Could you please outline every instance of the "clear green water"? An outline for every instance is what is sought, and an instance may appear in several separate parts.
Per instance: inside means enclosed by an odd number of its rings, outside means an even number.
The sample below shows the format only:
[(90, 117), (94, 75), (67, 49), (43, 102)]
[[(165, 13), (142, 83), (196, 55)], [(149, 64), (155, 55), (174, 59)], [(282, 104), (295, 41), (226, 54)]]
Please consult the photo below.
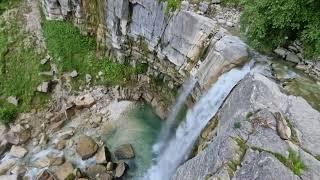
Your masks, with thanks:
[(274, 60), (272, 66), (275, 74), (277, 78), (280, 82), (284, 88), (289, 94), (302, 97), (315, 109), (319, 111), (320, 111), (320, 82), (318, 82), (313, 79), (304, 73), (296, 69), (292, 66), (292, 64), (284, 62), (281, 60)]
[(130, 144), (133, 146), (135, 153), (135, 158), (126, 161), (130, 167), (125, 179), (130, 179), (135, 180), (142, 179), (144, 174), (150, 166), (152, 162), (153, 155), (152, 154), (152, 147), (156, 140), (159, 133), (161, 129), (162, 123), (161, 119), (155, 114), (150, 106), (146, 104), (138, 104), (131, 109), (127, 112), (122, 115), (121, 118), (113, 122), (112, 127), (111, 133), (105, 135), (105, 141), (107, 145), (111, 152), (115, 151), (116, 147), (123, 144)]

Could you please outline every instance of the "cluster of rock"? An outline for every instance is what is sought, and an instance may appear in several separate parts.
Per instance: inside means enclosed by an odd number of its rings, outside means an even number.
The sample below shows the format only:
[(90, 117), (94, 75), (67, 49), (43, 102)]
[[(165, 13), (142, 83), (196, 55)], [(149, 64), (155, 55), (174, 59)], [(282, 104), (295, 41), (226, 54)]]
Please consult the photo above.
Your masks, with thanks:
[[(168, 15), (165, 14), (166, 4), (163, 2), (155, 0), (149, 1), (141, 0), (137, 1), (125, 0), (115, 1), (113, 0), (92, 2), (88, 0), (81, 1), (83, 2), (64, 0), (43, 0), (43, 7), (45, 15), (49, 19), (72, 19), (82, 32), (88, 34), (96, 35), (98, 46), (98, 50), (102, 55), (115, 56), (115, 59), (121, 63), (126, 59), (130, 59), (130, 64), (143, 63), (148, 63), (149, 66), (148, 73), (156, 77), (160, 77), (169, 84), (178, 85), (182, 84), (186, 78), (198, 71), (200, 66), (210, 66), (211, 70), (206, 72), (216, 73), (214, 74), (208, 74), (208, 77), (201, 77), (200, 88), (211, 83), (204, 80), (211, 80), (213, 76), (217, 77), (221, 72), (230, 68), (231, 64), (236, 64), (241, 62), (248, 55), (242, 52), (240, 56), (233, 56), (232, 49), (226, 44), (233, 43), (237, 50), (246, 50), (245, 45), (237, 38), (232, 36), (218, 24), (224, 17), (217, 16), (218, 20), (203, 16), (193, 12), (193, 6), (187, 6), (188, 2), (183, 2), (185, 8)], [(236, 23), (237, 19), (233, 18), (232, 24)], [(199, 8), (206, 12), (206, 8)], [(200, 76), (205, 76), (203, 72)], [(202, 3), (201, 7), (206, 5)], [(215, 6), (218, 2), (213, 3)]]
[(276, 54), (283, 59), (290, 62), (294, 63), (296, 68), (303, 71), (312, 77), (317, 80), (320, 80), (320, 62), (316, 60), (309, 60), (303, 57), (303, 49), (301, 44), (299, 41), (295, 41), (291, 44), (293, 45), (288, 46), (287, 48), (279, 47), (274, 50), (275, 55)]
[(320, 143), (319, 135), (320, 121), (320, 113), (309, 105), (303, 98), (287, 95), (283, 93), (281, 87), (271, 80), (261, 74), (255, 73), (246, 77), (232, 92), (216, 116), (208, 126), (208, 130), (199, 138), (206, 139), (205, 141), (199, 141), (195, 156), (180, 166), (177, 171), (173, 179), (255, 179), (319, 179), (320, 175), (319, 171), (320, 167), (319, 155)]
[[(109, 112), (105, 112), (102, 108), (107, 106), (110, 101), (114, 100), (111, 92), (108, 96), (102, 87), (88, 93), (80, 95), (76, 97), (70, 96), (67, 102), (65, 111), (51, 113), (33, 112), (20, 115), (14, 124), (12, 123), (9, 128), (4, 125), (0, 125), (0, 179), (10, 179), (14, 180), (22, 178), (42, 180), (53, 179), (61, 180), (72, 179), (98, 179), (105, 180), (119, 178), (123, 176), (129, 167), (124, 161), (135, 157), (134, 148), (129, 144), (125, 144), (118, 146), (112, 154), (106, 146), (100, 139), (104, 132), (103, 127), (109, 123), (108, 116)], [(86, 135), (95, 132), (94, 137)]]

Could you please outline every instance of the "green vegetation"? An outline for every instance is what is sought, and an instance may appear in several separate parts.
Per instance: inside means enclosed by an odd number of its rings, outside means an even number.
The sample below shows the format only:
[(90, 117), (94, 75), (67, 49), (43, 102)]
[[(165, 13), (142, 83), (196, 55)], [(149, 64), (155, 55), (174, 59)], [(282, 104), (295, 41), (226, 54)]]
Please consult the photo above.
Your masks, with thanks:
[(264, 151), (272, 154), (283, 164), (287, 167), (295, 174), (299, 176), (300, 176), (302, 172), (306, 169), (306, 167), (302, 160), (301, 161), (300, 157), (294, 150), (290, 149), (289, 150), (289, 154), (288, 158), (287, 158), (282, 155), (278, 153), (276, 153), (269, 151), (256, 147), (250, 147), (254, 150), (256, 150), (260, 152)]
[[(135, 68), (125, 64), (120, 64), (112, 62), (110, 59), (98, 59), (95, 54), (96, 52), (96, 44), (95, 40), (91, 37), (81, 35), (80, 30), (69, 22), (54, 21), (50, 21), (44, 20), (43, 25), (43, 30), (49, 52), (55, 60), (59, 68), (60, 72), (69, 72), (76, 70), (80, 74), (77, 80), (77, 86), (83, 85), (85, 81), (85, 74), (89, 74), (92, 76), (94, 84), (101, 84), (110, 85), (123, 84), (127, 82), (132, 75), (142, 73), (146, 70), (146, 65), (141, 65)], [(99, 71), (103, 72), (103, 78), (95, 78)]]
[(181, 2), (181, 0), (160, 0), (162, 1), (166, 1), (167, 3), (166, 9), (165, 10), (165, 14), (167, 15), (171, 12), (176, 10), (176, 9), (180, 8)]
[(5, 11), (13, 7), (18, 4), (19, 0), (0, 0), (0, 15)]
[(276, 158), (280, 161), (286, 166), (294, 172), (294, 174), (299, 175), (301, 175), (302, 171), (305, 169), (305, 165), (304, 164), (300, 158), (295, 151), (291, 150), (289, 150), (289, 154), (288, 158), (286, 158), (279, 154), (275, 153), (273, 153)]
[(10, 122), (11, 120), (15, 118), (17, 113), (17, 109), (14, 105), (4, 102), (0, 102), (1, 103), (0, 110), (0, 121), (1, 123), (5, 123), (5, 124)]
[(234, 125), (234, 127), (232, 128), (236, 129), (240, 129), (241, 127), (241, 122), (235, 122)]
[(302, 41), (304, 49), (304, 54), (308, 57), (318, 57), (320, 54), (320, 10), (320, 0), (314, 0), (303, 1), (297, 0), (279, 0), (275, 1), (265, 0), (226, 0), (226, 3), (237, 4), (243, 9), (243, 14), (241, 20), (242, 30), (245, 34), (250, 45), (262, 51), (268, 52), (279, 45), (284, 46), (288, 45), (292, 41), (298, 39)]
[[(23, 14), (27, 10), (19, 7), (15, 10), (11, 11), (10, 14), (2, 14), (0, 17), (0, 95), (1, 99), (0, 108), (0, 120), (6, 123), (15, 117), (15, 112), (20, 112), (27, 111), (34, 107), (33, 104), (34, 91), (37, 86), (43, 79), (37, 74), (41, 71), (40, 62), (42, 58), (42, 54), (36, 52), (37, 47), (34, 47), (35, 41), (29, 34), (24, 31), (24, 26), (25, 24)], [(10, 104), (6, 103), (6, 98), (10, 96), (16, 96), (19, 101), (18, 107), (14, 107)], [(4, 10), (13, 6), (13, 2), (18, 3), (18, 1), (0, 1), (1, 6)], [(42, 98), (41, 103), (46, 101), (45, 97)]]

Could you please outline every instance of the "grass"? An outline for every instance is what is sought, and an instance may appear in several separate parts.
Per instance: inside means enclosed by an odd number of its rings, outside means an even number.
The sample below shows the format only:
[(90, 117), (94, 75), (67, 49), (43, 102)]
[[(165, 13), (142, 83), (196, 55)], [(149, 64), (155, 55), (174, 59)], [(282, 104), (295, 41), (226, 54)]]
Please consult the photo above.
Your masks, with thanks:
[(235, 122), (233, 128), (236, 129), (240, 129), (241, 127), (241, 122)]
[(289, 154), (288, 158), (287, 158), (280, 154), (265, 150), (262, 149), (257, 147), (250, 147), (254, 150), (258, 150), (260, 152), (264, 151), (272, 154), (283, 164), (287, 167), (295, 174), (299, 176), (300, 176), (302, 172), (306, 169), (306, 167), (302, 160), (301, 161), (300, 157), (294, 150), (290, 149), (289, 150)]
[(19, 0), (0, 0), (0, 15), (7, 10), (15, 6), (19, 3)]
[[(11, 11), (10, 14), (2, 14), (0, 17), (0, 97), (2, 97), (0, 108), (1, 113), (0, 118), (1, 121), (7, 123), (16, 116), (12, 115), (17, 112), (21, 112), (28, 111), (32, 108), (42, 107), (42, 105), (36, 106), (34, 105), (32, 100), (35, 95), (34, 91), (42, 79), (38, 74), (40, 71), (40, 61), (44, 55), (35, 52), (34, 39), (29, 34), (25, 32), (23, 28), (25, 24), (23, 14), (26, 10), (20, 6), (15, 10)], [(19, 105), (13, 108), (11, 104), (5, 103), (5, 99), (10, 96), (16, 96), (19, 101)], [(5, 9), (13, 7), (13, 2), (18, 3), (18, 1), (13, 1), (9, 3), (6, 1), (0, 1), (1, 8), (6, 7)], [(46, 103), (45, 97), (41, 101)]]
[[(69, 22), (51, 21), (44, 20), (42, 25), (44, 34), (49, 52), (54, 59), (59, 68), (60, 72), (69, 72), (76, 70), (79, 74), (79, 75), (73, 84), (76, 88), (85, 84), (85, 75), (90, 74), (93, 79), (93, 84), (114, 85), (121, 85), (127, 83), (132, 75), (143, 73), (146, 69), (146, 65), (140, 65), (136, 67), (132, 67), (126, 64), (121, 64), (115, 63), (110, 59), (104, 58), (99, 60), (96, 56), (96, 41), (91, 37), (81, 35), (79, 29)], [(103, 78), (95, 78), (100, 71), (104, 73)]]

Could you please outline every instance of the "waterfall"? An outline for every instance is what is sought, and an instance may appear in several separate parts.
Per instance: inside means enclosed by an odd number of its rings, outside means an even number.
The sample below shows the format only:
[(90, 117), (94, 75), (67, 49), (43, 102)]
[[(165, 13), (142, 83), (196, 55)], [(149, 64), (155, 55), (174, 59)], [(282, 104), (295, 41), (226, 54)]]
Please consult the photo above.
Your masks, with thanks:
[(153, 147), (153, 150), (155, 154), (160, 154), (162, 151), (165, 145), (165, 144), (170, 137), (171, 133), (176, 121), (177, 117), (183, 106), (189, 95), (195, 86), (196, 80), (194, 77), (191, 77), (190, 79), (183, 84), (182, 88), (174, 106), (172, 107), (170, 112), (161, 130), (158, 141), (157, 142)]
[(172, 137), (170, 141), (167, 141), (163, 150), (156, 159), (156, 163), (149, 169), (145, 177), (146, 180), (169, 180), (176, 170), (180, 164), (187, 159), (189, 155), (193, 145), (202, 130), (213, 116), (215, 115), (227, 96), (239, 81), (244, 78), (244, 76), (250, 72), (252, 62), (239, 69), (234, 69), (220, 76), (216, 83), (210, 88), (206, 94), (204, 94), (191, 110), (188, 110), (185, 120), (180, 124), (176, 131), (176, 135)]

